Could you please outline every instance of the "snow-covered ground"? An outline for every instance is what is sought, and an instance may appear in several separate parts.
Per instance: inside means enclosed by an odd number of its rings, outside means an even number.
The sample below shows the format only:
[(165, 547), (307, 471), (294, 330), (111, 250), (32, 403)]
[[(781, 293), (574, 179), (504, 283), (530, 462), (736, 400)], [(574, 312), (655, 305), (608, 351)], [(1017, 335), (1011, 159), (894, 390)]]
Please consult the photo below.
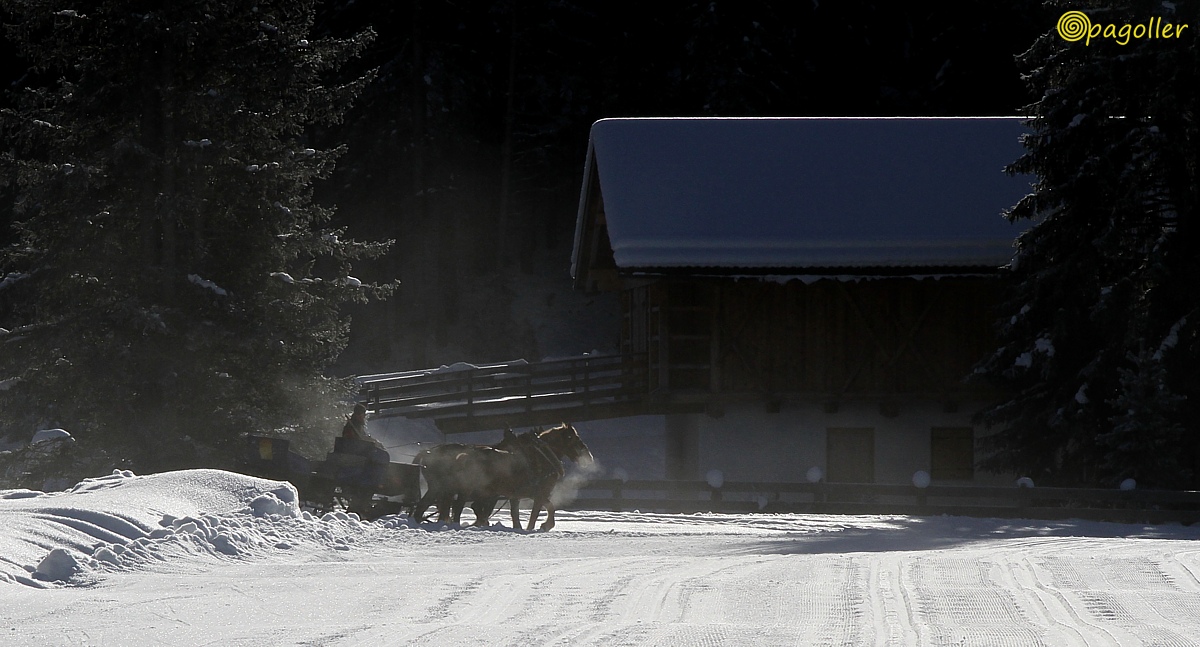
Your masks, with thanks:
[(297, 510), (291, 485), (207, 469), (143, 476), (119, 472), (58, 493), (0, 491), (0, 645), (226, 645), (583, 644), (610, 645), (1200, 645), (1200, 528), (956, 518), (560, 512), (556, 530), (527, 534), (496, 526), (486, 530), (415, 526), (402, 516), (364, 523), (338, 512), (319, 520)]

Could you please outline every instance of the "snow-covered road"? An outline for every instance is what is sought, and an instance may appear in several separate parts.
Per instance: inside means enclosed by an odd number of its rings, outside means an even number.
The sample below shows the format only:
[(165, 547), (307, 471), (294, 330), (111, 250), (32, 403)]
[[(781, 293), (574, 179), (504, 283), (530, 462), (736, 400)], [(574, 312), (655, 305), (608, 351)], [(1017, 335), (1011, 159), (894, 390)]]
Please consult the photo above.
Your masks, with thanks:
[[(131, 541), (119, 560), (105, 561), (80, 555), (81, 568), (70, 585), (52, 584), (45, 588), (0, 581), (0, 645), (403, 645), (407, 644), (568, 645), (1200, 645), (1200, 529), (1175, 526), (1148, 527), (1087, 522), (1048, 522), (946, 517), (851, 517), (796, 515), (662, 515), (633, 513), (561, 512), (554, 532), (526, 534), (503, 529), (412, 528), (405, 518), (391, 518), (372, 523), (251, 513), (251, 509), (223, 511), (174, 525), (181, 529)], [(251, 499), (271, 490), (272, 482), (208, 479), (205, 486), (233, 490), (205, 500)], [(144, 495), (155, 477), (132, 477), (106, 489), (106, 510), (140, 479), (148, 479), (128, 506), (147, 506)], [(28, 515), (63, 509), (64, 499), (46, 502)], [(19, 513), (0, 497), (0, 520)], [(124, 516), (134, 523), (151, 514), (132, 509)], [(15, 499), (28, 511), (36, 496)], [(211, 549), (224, 532), (226, 549)]]

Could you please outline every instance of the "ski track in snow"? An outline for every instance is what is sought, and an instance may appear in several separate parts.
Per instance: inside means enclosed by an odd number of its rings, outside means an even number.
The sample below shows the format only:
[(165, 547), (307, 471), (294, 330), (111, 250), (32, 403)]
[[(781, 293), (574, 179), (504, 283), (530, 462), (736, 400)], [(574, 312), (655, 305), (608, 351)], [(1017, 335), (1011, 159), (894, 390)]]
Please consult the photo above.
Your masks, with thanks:
[[(0, 498), (0, 516), (29, 535), (0, 537), (21, 550), (49, 551), (63, 538), (75, 537), (83, 556), (113, 550), (119, 558), (93, 560), (72, 583), (0, 581), (0, 645), (278, 645), (365, 646), (423, 644), (516, 645), (850, 645), (953, 646), (1200, 645), (1200, 528), (935, 517), (780, 515), (678, 515), (561, 511), (555, 531), (529, 534), (504, 528), (456, 529), (430, 524), (417, 528), (400, 516), (364, 524), (342, 515), (321, 519), (233, 510), (211, 514), (196, 509), (192, 499), (229, 505), (261, 499), (264, 491), (286, 496), (279, 483), (199, 473), (206, 479), (180, 506), (195, 517), (175, 520), (167, 531), (152, 530), (165, 502), (152, 496), (155, 481), (130, 476), (93, 482), (77, 496), (45, 497), (15, 493)], [(122, 515), (122, 492), (140, 493), (128, 513)], [(163, 481), (177, 492), (189, 477), (173, 476)], [(86, 546), (77, 537), (100, 538), (102, 546)]]

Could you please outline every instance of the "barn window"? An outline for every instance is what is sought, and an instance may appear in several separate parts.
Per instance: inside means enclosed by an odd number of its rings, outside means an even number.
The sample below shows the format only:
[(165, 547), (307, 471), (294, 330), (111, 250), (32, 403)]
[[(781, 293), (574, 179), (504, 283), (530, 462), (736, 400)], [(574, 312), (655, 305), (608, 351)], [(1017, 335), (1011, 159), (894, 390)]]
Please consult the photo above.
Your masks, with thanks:
[(938, 480), (972, 480), (974, 476), (974, 430), (969, 427), (936, 427), (931, 429), (931, 478)]
[(827, 433), (827, 481), (832, 482), (857, 483), (872, 483), (875, 479), (874, 474), (875, 436), (873, 428), (828, 428)]

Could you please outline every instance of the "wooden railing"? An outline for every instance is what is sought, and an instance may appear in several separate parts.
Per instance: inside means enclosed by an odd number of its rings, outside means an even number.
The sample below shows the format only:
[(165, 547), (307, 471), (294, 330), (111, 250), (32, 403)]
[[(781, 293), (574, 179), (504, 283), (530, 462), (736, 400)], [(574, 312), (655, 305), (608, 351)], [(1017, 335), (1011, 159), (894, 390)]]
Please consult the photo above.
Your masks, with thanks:
[(1188, 524), (1200, 521), (1200, 491), (1127, 490), (1040, 487), (1036, 488), (933, 485), (924, 489), (909, 485), (814, 483), (725, 482), (718, 489), (703, 481), (623, 480), (590, 480), (566, 509), (687, 513), (711, 511), (733, 513), (758, 512), (783, 513), (947, 515), (985, 517), (1052, 519), (1073, 518), (1138, 523), (1178, 522)]
[(482, 366), (451, 367), (425, 372), (361, 377), (359, 398), (375, 418), (398, 416), (447, 418), (597, 405), (631, 401), (643, 397), (647, 392), (645, 356), (589, 356), (533, 363), (520, 361)]

